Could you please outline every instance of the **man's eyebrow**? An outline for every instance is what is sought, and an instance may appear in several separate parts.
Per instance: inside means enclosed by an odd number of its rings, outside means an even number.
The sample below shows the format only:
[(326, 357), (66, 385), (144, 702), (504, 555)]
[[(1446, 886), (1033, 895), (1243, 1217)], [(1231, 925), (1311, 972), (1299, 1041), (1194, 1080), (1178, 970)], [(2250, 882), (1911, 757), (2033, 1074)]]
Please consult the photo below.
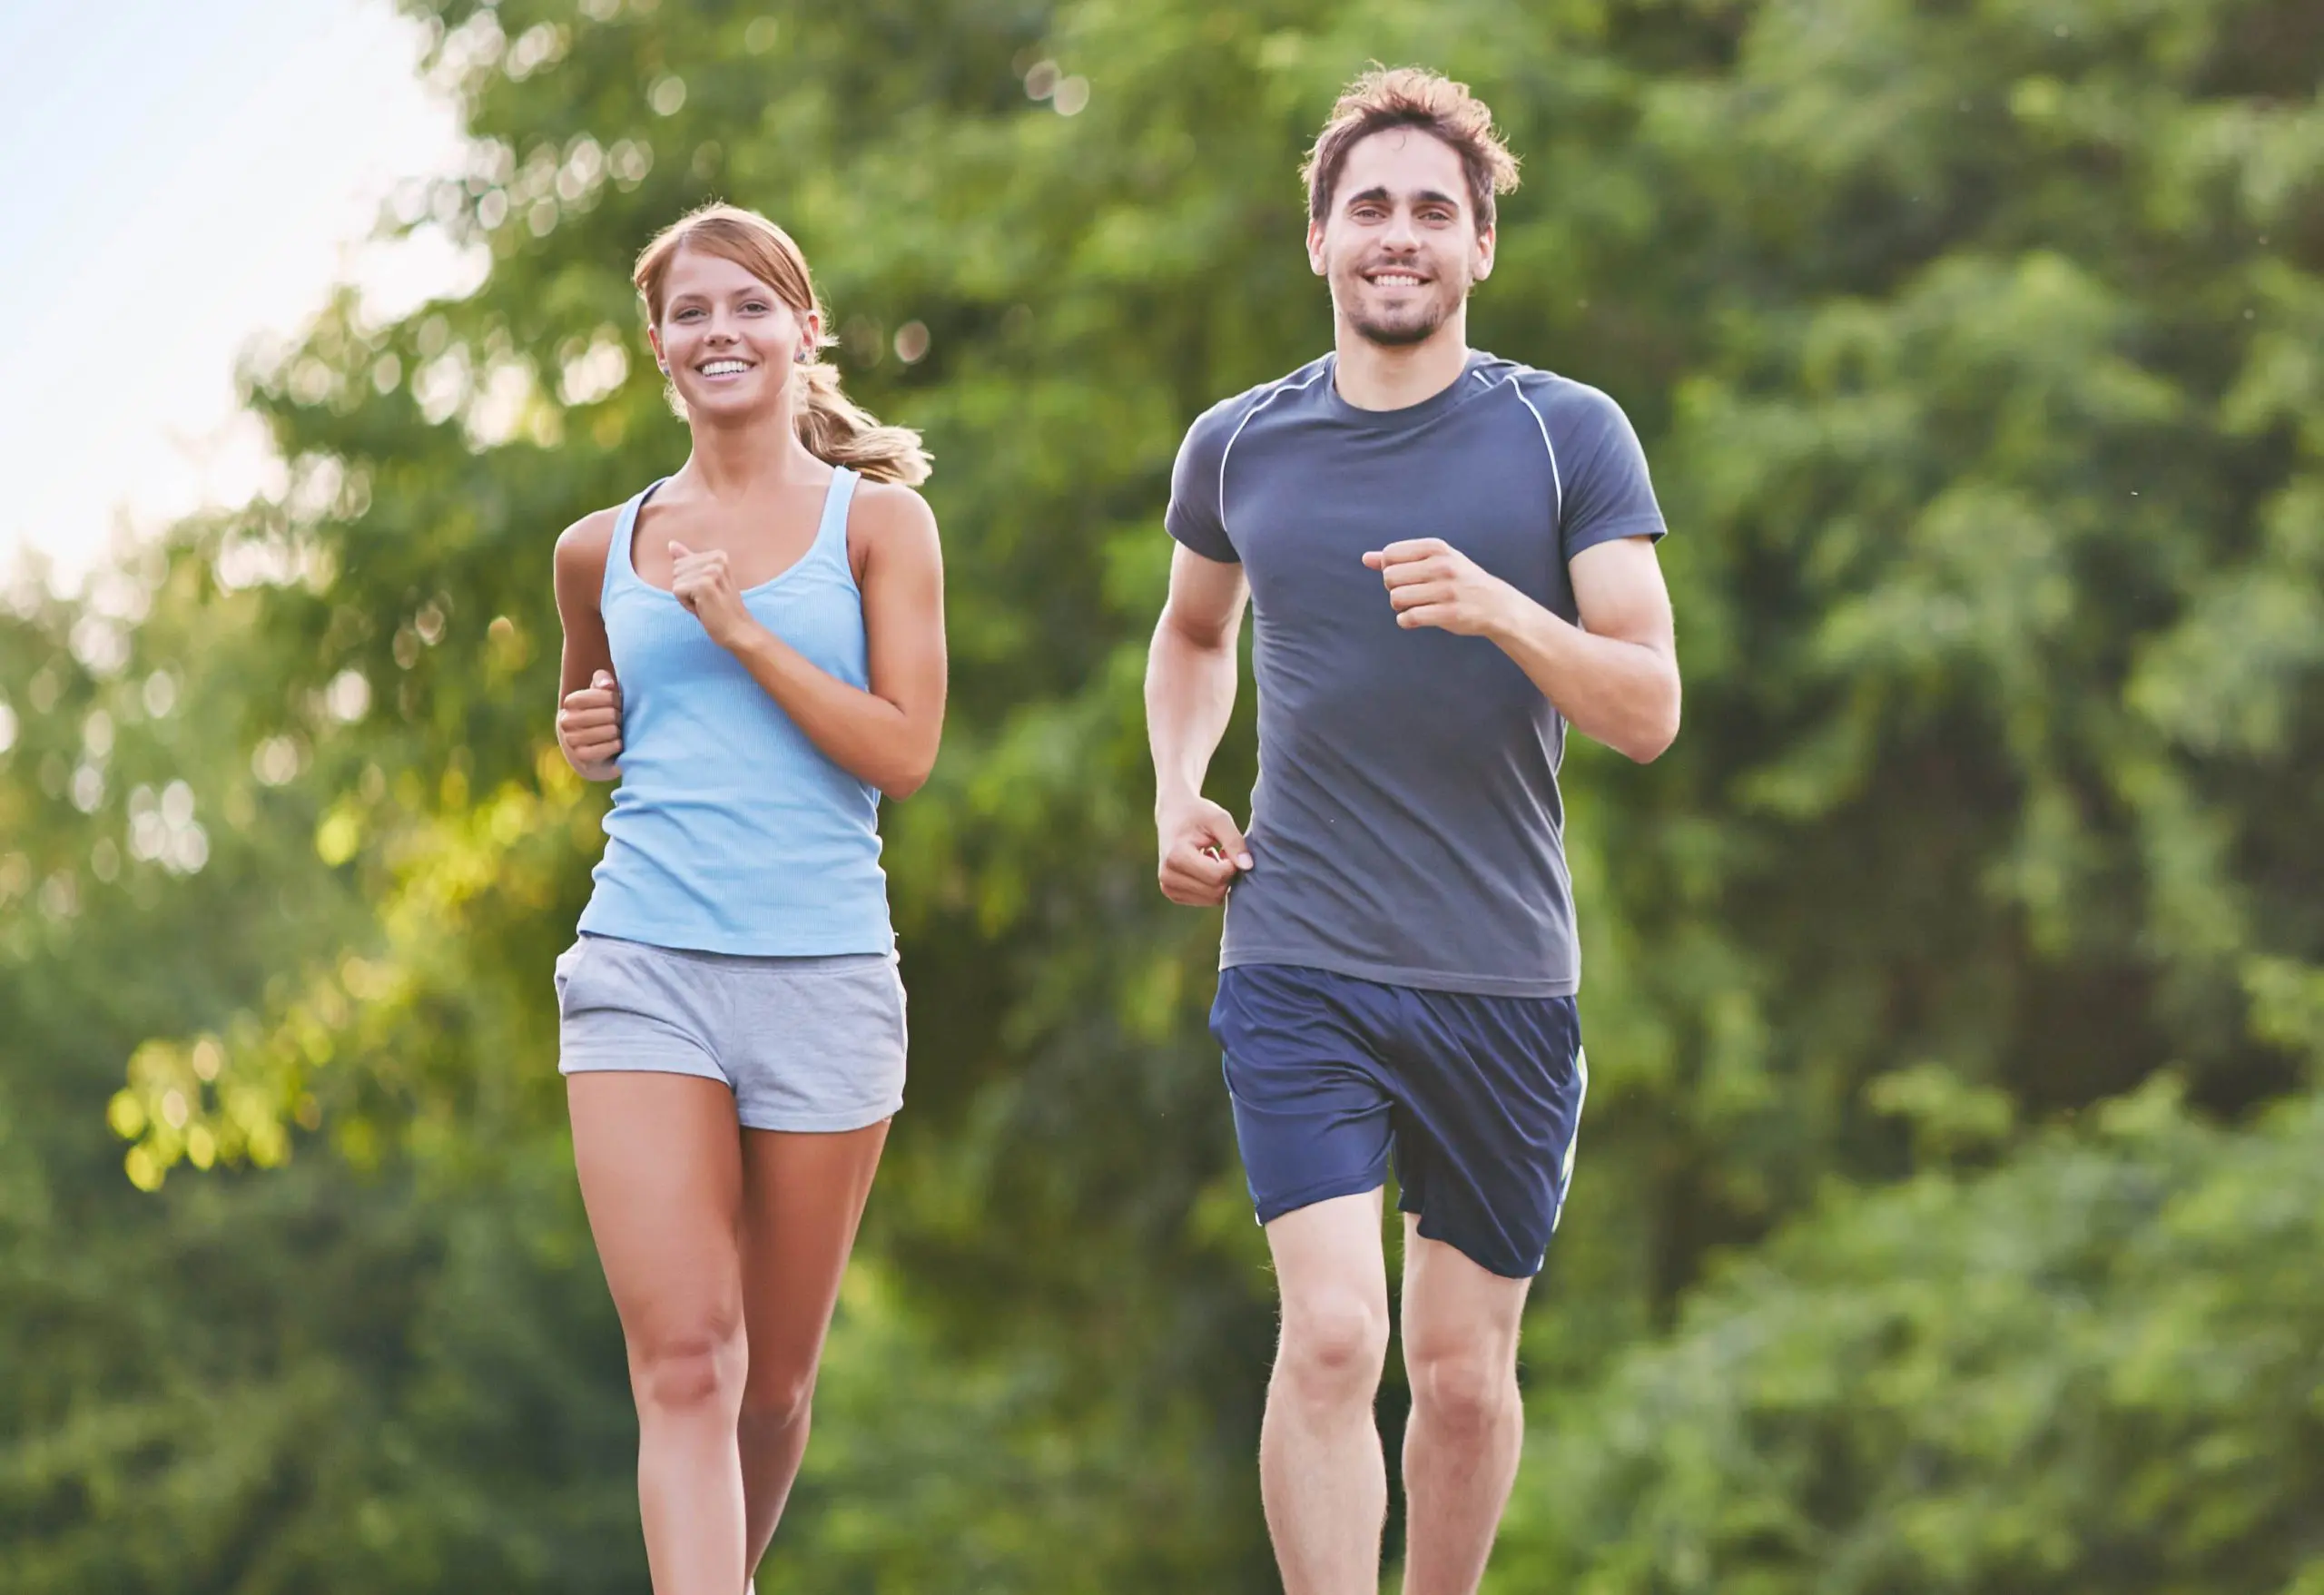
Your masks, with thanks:
[[(1376, 185), (1350, 195), (1346, 202), (1350, 205), (1364, 202), (1392, 202), (1394, 197), (1384, 185)], [(1459, 202), (1454, 196), (1432, 189), (1414, 191), (1411, 198), (1414, 205), (1434, 203), (1458, 208)]]

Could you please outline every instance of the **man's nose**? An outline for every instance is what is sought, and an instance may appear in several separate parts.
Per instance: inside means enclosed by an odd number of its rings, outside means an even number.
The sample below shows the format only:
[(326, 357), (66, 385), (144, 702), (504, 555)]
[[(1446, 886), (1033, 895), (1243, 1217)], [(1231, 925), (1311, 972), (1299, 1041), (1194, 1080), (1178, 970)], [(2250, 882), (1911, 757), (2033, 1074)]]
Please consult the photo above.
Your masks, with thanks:
[(1407, 251), (1417, 250), (1420, 241), (1413, 215), (1407, 211), (1400, 209), (1393, 213), (1384, 238), (1384, 244), (1390, 249)]

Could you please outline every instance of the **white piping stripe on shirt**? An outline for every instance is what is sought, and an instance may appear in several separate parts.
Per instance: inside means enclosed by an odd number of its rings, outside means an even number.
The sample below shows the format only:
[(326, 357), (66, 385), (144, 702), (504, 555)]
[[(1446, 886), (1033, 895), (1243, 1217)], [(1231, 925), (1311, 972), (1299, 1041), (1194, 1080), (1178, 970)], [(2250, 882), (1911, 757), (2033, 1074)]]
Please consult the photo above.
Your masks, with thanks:
[(1505, 381), (1535, 418), (1544, 443), (1552, 472), (1553, 487), (1556, 494), (1557, 525), (1561, 534), (1563, 519), (1561, 475), (1554, 448), (1544, 418), (1538, 409), (1523, 392), (1516, 374), (1512, 374)]
[(1291, 387), (1278, 387), (1252, 407), (1237, 425), (1222, 451), (1218, 494), (1218, 519), (1222, 534), (1226, 532), (1226, 473), (1227, 459), (1242, 430), (1259, 411), (1283, 393), (1303, 391), (1331, 369), (1327, 364), (1305, 382)]

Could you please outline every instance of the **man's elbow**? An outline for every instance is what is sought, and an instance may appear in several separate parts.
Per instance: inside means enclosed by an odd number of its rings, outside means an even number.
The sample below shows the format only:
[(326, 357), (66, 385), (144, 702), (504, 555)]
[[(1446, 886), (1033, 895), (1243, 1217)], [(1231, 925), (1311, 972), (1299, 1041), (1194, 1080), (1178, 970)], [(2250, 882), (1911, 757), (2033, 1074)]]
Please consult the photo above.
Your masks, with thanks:
[(1674, 743), (1680, 726), (1680, 708), (1675, 690), (1666, 710), (1640, 726), (1619, 751), (1640, 765), (1652, 763)]
[(1157, 653), (1167, 647), (1198, 655), (1232, 655), (1236, 647), (1239, 609), (1222, 615), (1204, 614), (1175, 602), (1167, 602), (1157, 623), (1154, 651)]
[(1660, 757), (1675, 741), (1676, 728), (1672, 727), (1668, 734), (1659, 735), (1651, 741), (1642, 740), (1620, 750), (1633, 762), (1641, 765), (1650, 764)]

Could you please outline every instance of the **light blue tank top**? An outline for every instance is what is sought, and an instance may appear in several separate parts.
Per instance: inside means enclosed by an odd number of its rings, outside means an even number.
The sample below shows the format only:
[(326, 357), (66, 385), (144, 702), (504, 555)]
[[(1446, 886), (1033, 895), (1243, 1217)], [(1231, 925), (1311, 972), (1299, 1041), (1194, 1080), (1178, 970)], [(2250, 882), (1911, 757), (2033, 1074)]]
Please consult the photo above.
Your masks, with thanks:
[[(890, 952), (893, 944), (876, 822), (879, 793), (825, 757), (733, 655), (714, 642), (675, 597), (636, 576), (631, 546), (640, 509), (659, 481), (621, 507), (608, 551), (600, 605), (623, 704), (621, 775), (605, 826), (606, 843), (580, 930), (665, 947), (760, 957)], [(743, 593), (751, 614), (821, 671), (868, 691), (867, 642), (860, 593), (848, 558), (846, 524), (857, 472), (836, 469), (812, 546), (792, 567)]]

